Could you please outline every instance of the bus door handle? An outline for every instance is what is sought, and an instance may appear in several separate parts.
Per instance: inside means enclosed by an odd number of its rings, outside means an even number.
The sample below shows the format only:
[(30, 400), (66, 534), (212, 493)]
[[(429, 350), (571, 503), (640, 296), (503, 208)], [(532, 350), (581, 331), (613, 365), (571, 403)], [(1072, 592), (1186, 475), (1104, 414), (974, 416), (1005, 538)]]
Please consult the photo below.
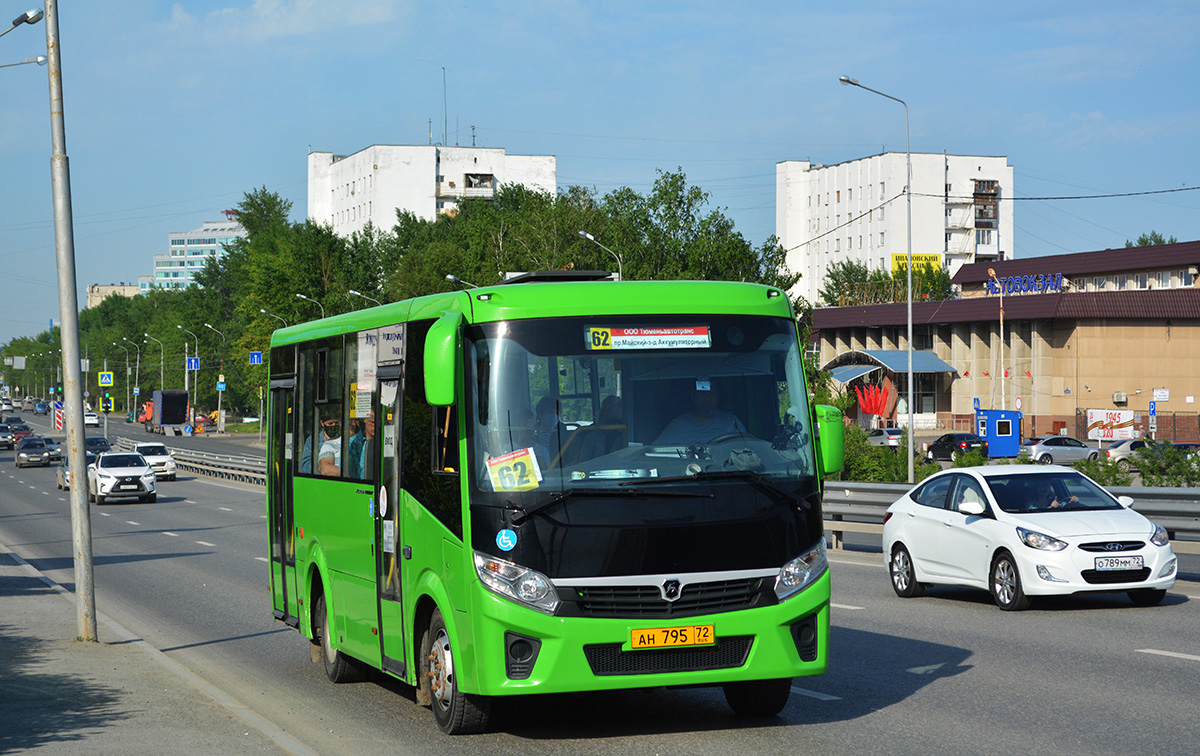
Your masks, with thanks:
[(412, 556), (412, 550), (411, 546), (402, 546), (402, 553), (403, 557), (407, 560), (411, 560)]

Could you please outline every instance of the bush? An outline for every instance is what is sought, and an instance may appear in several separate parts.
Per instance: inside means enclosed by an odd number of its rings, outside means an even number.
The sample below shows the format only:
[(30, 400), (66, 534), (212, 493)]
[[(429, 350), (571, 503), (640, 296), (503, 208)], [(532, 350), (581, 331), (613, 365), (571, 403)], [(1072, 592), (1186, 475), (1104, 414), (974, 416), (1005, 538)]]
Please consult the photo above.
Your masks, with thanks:
[(1137, 458), (1137, 466), (1141, 474), (1143, 485), (1159, 487), (1191, 487), (1200, 484), (1200, 455), (1183, 453), (1168, 441), (1152, 442), (1136, 452)]
[[(898, 447), (894, 450), (889, 447), (872, 445), (867, 442), (867, 433), (856, 425), (846, 425), (844, 429), (845, 452), (843, 469), (840, 474), (827, 476), (829, 479), (849, 481), (896, 483), (907, 482), (908, 470), (905, 454), (907, 447), (907, 433), (902, 435)], [(914, 467), (914, 479), (918, 482), (941, 469), (937, 464), (924, 462), (918, 458)]]
[(983, 466), (990, 463), (989, 458), (983, 453), (982, 449), (977, 449), (961, 454), (956, 454), (952, 461), (952, 468)]
[(1117, 463), (1105, 457), (1101, 457), (1095, 460), (1084, 460), (1076, 462), (1073, 466), (1074, 469), (1086, 475), (1103, 486), (1126, 487), (1132, 485), (1132, 474), (1127, 471), (1123, 471)]

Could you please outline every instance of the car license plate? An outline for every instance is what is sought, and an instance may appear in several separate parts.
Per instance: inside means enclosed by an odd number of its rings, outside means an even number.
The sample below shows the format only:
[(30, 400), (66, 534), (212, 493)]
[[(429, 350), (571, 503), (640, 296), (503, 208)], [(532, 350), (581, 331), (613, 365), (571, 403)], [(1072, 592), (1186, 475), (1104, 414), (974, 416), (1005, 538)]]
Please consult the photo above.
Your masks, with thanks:
[(661, 648), (702, 645), (710, 645), (715, 643), (715, 636), (714, 625), (696, 625), (694, 626), (685, 626), (643, 629), (636, 629), (631, 631), (631, 645), (633, 649)]
[(127, 484), (119, 486), (119, 490), (137, 490), (138, 486), (135, 484)]
[(1142, 556), (1125, 556), (1121, 557), (1095, 557), (1095, 570), (1102, 571), (1141, 569), (1144, 565)]

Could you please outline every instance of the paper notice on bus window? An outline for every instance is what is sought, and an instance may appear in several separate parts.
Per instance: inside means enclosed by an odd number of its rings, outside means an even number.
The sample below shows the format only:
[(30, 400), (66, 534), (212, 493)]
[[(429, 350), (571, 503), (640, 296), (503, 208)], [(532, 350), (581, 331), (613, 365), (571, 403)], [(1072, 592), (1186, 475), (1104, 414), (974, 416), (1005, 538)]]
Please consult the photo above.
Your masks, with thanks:
[(711, 348), (711, 332), (708, 326), (676, 326), (656, 327), (586, 327), (585, 342), (589, 350), (671, 349)]
[(519, 491), (537, 489), (542, 476), (533, 448), (524, 448), (488, 460), (488, 473), (495, 491)]

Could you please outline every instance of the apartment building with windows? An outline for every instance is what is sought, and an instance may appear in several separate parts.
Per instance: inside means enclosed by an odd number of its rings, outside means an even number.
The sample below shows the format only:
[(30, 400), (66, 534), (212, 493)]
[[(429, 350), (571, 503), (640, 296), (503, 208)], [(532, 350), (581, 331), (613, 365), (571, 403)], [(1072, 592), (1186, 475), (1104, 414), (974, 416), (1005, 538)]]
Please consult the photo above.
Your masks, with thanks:
[[(904, 191), (906, 184), (906, 153), (887, 152), (830, 166), (793, 160), (777, 163), (776, 235), (786, 251), (789, 268), (803, 275), (793, 292), (815, 305), (827, 271), (836, 261), (851, 260), (872, 269), (897, 270), (908, 257), (908, 210)], [(952, 276), (966, 263), (1011, 259), (1013, 247), (1013, 171), (1005, 157), (912, 153), (912, 243), (914, 267), (926, 262), (948, 266)]]
[(195, 285), (195, 274), (205, 266), (209, 258), (224, 256), (224, 244), (233, 243), (236, 239), (246, 236), (247, 232), (237, 221), (235, 211), (225, 211), (226, 221), (204, 221), (201, 227), (190, 231), (170, 232), (168, 236), (167, 252), (153, 255), (154, 274), (147, 276), (139, 276), (138, 282), (139, 292), (144, 293), (152, 289), (182, 289)]

